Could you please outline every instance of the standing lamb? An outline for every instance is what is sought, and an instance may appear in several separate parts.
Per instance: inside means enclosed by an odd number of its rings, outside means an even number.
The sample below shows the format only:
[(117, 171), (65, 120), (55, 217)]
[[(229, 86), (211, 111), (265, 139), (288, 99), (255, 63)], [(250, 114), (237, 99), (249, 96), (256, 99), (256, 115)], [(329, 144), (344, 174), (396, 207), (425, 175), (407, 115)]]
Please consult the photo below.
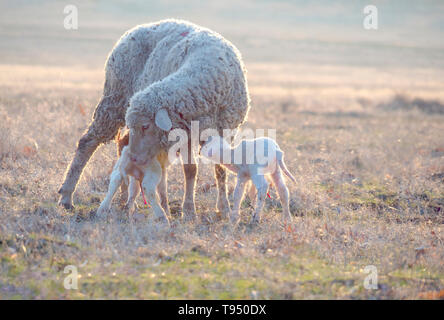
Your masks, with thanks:
[[(284, 221), (290, 221), (291, 217), (289, 209), (289, 192), (282, 175), (282, 172), (295, 183), (295, 179), (287, 168), (284, 162), (284, 153), (273, 139), (265, 137), (258, 138), (250, 140), (243, 140), (236, 146), (232, 148), (226, 140), (219, 136), (212, 136), (202, 148), (200, 154), (205, 157), (210, 159), (217, 163), (221, 163), (231, 171), (237, 174), (237, 182), (234, 193), (234, 201), (233, 210), (230, 218), (233, 223), (237, 223), (240, 217), (239, 212), (246, 185), (251, 180), (257, 191), (257, 198), (255, 212), (253, 218), (253, 222), (260, 222), (260, 214), (263, 207), (268, 188), (268, 183), (265, 176), (271, 176), (273, 182), (278, 192), (282, 207), (282, 217)], [(254, 200), (251, 197), (250, 191), (250, 200)]]
[[(130, 129), (130, 148), (135, 162), (153, 159), (160, 149), (166, 150), (169, 145), (167, 131), (173, 128), (180, 128), (190, 132), (190, 122), (194, 120), (199, 121), (200, 129), (215, 128), (221, 135), (223, 129), (237, 129), (246, 119), (249, 108), (249, 97), (246, 78), (246, 71), (239, 52), (233, 45), (216, 33), (188, 22), (175, 20), (165, 20), (156, 23), (138, 26), (124, 34), (110, 54), (106, 63), (106, 77), (103, 95), (96, 108), (91, 125), (79, 142), (75, 156), (67, 172), (65, 181), (59, 191), (61, 195), (60, 202), (65, 208), (72, 208), (72, 195), (85, 165), (100, 144), (110, 141), (125, 124), (125, 120)], [(183, 212), (189, 218), (195, 217), (194, 189), (198, 166), (192, 160), (192, 152), (188, 152), (188, 158), (184, 165), (185, 185)], [(215, 165), (215, 172), (218, 189), (217, 209), (227, 215), (229, 211), (226, 188), (226, 171), (221, 165)], [(154, 123), (164, 130), (156, 130)]]

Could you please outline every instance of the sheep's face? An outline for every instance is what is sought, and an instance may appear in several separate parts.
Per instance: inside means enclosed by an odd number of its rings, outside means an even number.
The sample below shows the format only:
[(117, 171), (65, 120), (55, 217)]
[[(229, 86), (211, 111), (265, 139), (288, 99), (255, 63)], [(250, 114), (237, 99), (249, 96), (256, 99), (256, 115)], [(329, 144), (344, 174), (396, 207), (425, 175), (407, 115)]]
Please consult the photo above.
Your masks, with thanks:
[(144, 166), (159, 153), (160, 149), (160, 141), (158, 133), (158, 128), (151, 124), (146, 124), (137, 126), (130, 128), (129, 139), (129, 155), (132, 162), (139, 166)]
[(160, 145), (162, 131), (169, 131), (172, 127), (172, 123), (166, 110), (162, 108), (156, 112), (154, 121), (147, 120), (141, 124), (135, 124), (130, 128), (129, 139), (130, 159), (137, 165), (144, 166), (159, 153), (161, 148)]

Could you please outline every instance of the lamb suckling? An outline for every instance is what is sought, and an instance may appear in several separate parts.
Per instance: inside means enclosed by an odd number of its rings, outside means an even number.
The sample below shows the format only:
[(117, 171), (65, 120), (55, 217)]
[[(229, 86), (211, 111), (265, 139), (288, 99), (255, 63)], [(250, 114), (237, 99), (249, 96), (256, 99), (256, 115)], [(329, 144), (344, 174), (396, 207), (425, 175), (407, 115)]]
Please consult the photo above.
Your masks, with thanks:
[(169, 164), (167, 154), (161, 151), (154, 159), (147, 159), (146, 163), (142, 165), (136, 164), (130, 156), (128, 147), (129, 133), (120, 138), (120, 132), (116, 141), (118, 148), (118, 153), (120, 156), (111, 174), (108, 191), (97, 212), (97, 216), (104, 216), (106, 212), (110, 209), (112, 200), (120, 185), (128, 185), (129, 193), (124, 209), (128, 214), (132, 212), (136, 198), (140, 191), (150, 199), (152, 208), (156, 217), (161, 221), (169, 224), (169, 218), (170, 214), (166, 186), (166, 171)]
[[(167, 151), (169, 146), (168, 133), (170, 129), (184, 129), (191, 138), (189, 127), (192, 121), (199, 121), (200, 132), (213, 127), (221, 136), (224, 129), (236, 130), (246, 119), (250, 107), (245, 68), (239, 51), (228, 41), (218, 34), (210, 30), (185, 21), (171, 19), (135, 27), (123, 35), (109, 55), (105, 66), (106, 76), (103, 94), (95, 110), (92, 123), (79, 142), (75, 155), (67, 171), (64, 183), (59, 191), (61, 196), (59, 203), (66, 208), (72, 208), (72, 195), (85, 166), (99, 145), (110, 141), (125, 124), (130, 128), (131, 134), (129, 148), (134, 159), (144, 161), (154, 158), (161, 150)], [(197, 173), (197, 164), (189, 157), (183, 164), (185, 176), (185, 189), (182, 209), (185, 217), (192, 218), (196, 217), (194, 196)], [(218, 188), (217, 209), (225, 215), (229, 213), (226, 185), (226, 170), (217, 164), (214, 169)]]
[(234, 203), (230, 218), (233, 223), (237, 223), (240, 218), (239, 210), (243, 198), (246, 185), (250, 181), (252, 182), (257, 191), (256, 207), (254, 212), (253, 221), (260, 222), (260, 216), (268, 189), (268, 184), (266, 176), (270, 176), (272, 181), (278, 192), (282, 207), (282, 217), (284, 221), (290, 221), (291, 217), (289, 207), (289, 192), (282, 174), (282, 172), (295, 183), (295, 179), (286, 166), (284, 162), (284, 153), (273, 139), (267, 137), (263, 137), (249, 140), (242, 140), (237, 146), (233, 147), (223, 138), (219, 136), (211, 136), (203, 146), (200, 152), (201, 155), (211, 160), (224, 166), (231, 171), (237, 174), (237, 183), (234, 192)]

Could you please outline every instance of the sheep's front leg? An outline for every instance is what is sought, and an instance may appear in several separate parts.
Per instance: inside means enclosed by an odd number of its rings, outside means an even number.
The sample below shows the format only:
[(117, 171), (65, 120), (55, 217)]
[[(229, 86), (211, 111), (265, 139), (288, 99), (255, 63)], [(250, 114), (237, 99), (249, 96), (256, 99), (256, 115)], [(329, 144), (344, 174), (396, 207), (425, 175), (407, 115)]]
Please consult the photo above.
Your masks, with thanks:
[(254, 208), (256, 203), (256, 188), (252, 182), (248, 187), (249, 187), (248, 194), (249, 200), (250, 198), (250, 204), (252, 208)]
[(257, 195), (256, 206), (255, 211), (253, 217), (253, 222), (260, 222), (261, 218), (260, 215), (263, 208), (268, 188), (268, 184), (264, 176), (262, 175), (256, 175), (252, 177), (252, 179), (253, 183), (257, 190)]
[(195, 202), (194, 198), (195, 190), (195, 185), (197, 173), (197, 164), (184, 164), (183, 166), (185, 178), (185, 192), (183, 204), (182, 209), (183, 207), (183, 214), (185, 219), (190, 220), (194, 220), (196, 216)]
[(282, 208), (282, 221), (287, 222), (291, 221), (291, 217), (289, 207), (289, 192), (284, 180), (282, 176), (282, 171), (278, 168), (276, 168), (275, 172), (271, 175), (275, 186), (279, 195), (280, 200)]
[(240, 216), (240, 206), (242, 202), (242, 200), (244, 196), (245, 187), (248, 180), (244, 175), (240, 174), (239, 174), (237, 178), (237, 184), (234, 191), (234, 200), (233, 209), (231, 214), (230, 219), (233, 224), (237, 224), (239, 222)]
[(216, 163), (215, 168), (215, 173), (218, 190), (217, 203), (217, 209), (224, 217), (228, 218), (229, 212), (229, 204), (227, 194), (226, 181), (227, 183), (227, 176), (226, 169), (222, 166)]
[(161, 205), (165, 212), (168, 217), (170, 217), (170, 210), (168, 201), (167, 186), (167, 170), (166, 166), (161, 164), (162, 172), (161, 179), (159, 185), (158, 184), (157, 189), (160, 199), (160, 201)]
[(153, 209), (155, 217), (162, 222), (169, 225), (169, 220), (164, 210), (160, 205), (159, 198), (157, 194), (157, 187), (160, 182), (162, 174), (161, 171), (161, 166), (157, 160), (153, 160), (152, 164), (145, 172), (144, 177), (142, 183), (142, 187), (147, 198), (148, 203), (150, 203)]
[(115, 194), (122, 182), (123, 178), (120, 173), (120, 170), (118, 169), (118, 165), (116, 165), (111, 175), (107, 194), (105, 198), (102, 202), (96, 213), (98, 217), (102, 217), (110, 208), (112, 200)]

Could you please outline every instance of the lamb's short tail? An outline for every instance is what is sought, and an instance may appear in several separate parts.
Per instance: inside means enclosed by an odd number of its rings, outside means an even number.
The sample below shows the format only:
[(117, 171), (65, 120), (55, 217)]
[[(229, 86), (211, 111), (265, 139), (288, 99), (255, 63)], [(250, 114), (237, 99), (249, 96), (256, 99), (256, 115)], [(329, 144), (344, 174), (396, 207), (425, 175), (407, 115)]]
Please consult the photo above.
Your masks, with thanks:
[(284, 162), (284, 154), (281, 150), (277, 150), (277, 155), (276, 153), (278, 163), (280, 168), (282, 169), (286, 176), (290, 178), (295, 184), (296, 182), (296, 181), (294, 177), (290, 172), (286, 166)]

